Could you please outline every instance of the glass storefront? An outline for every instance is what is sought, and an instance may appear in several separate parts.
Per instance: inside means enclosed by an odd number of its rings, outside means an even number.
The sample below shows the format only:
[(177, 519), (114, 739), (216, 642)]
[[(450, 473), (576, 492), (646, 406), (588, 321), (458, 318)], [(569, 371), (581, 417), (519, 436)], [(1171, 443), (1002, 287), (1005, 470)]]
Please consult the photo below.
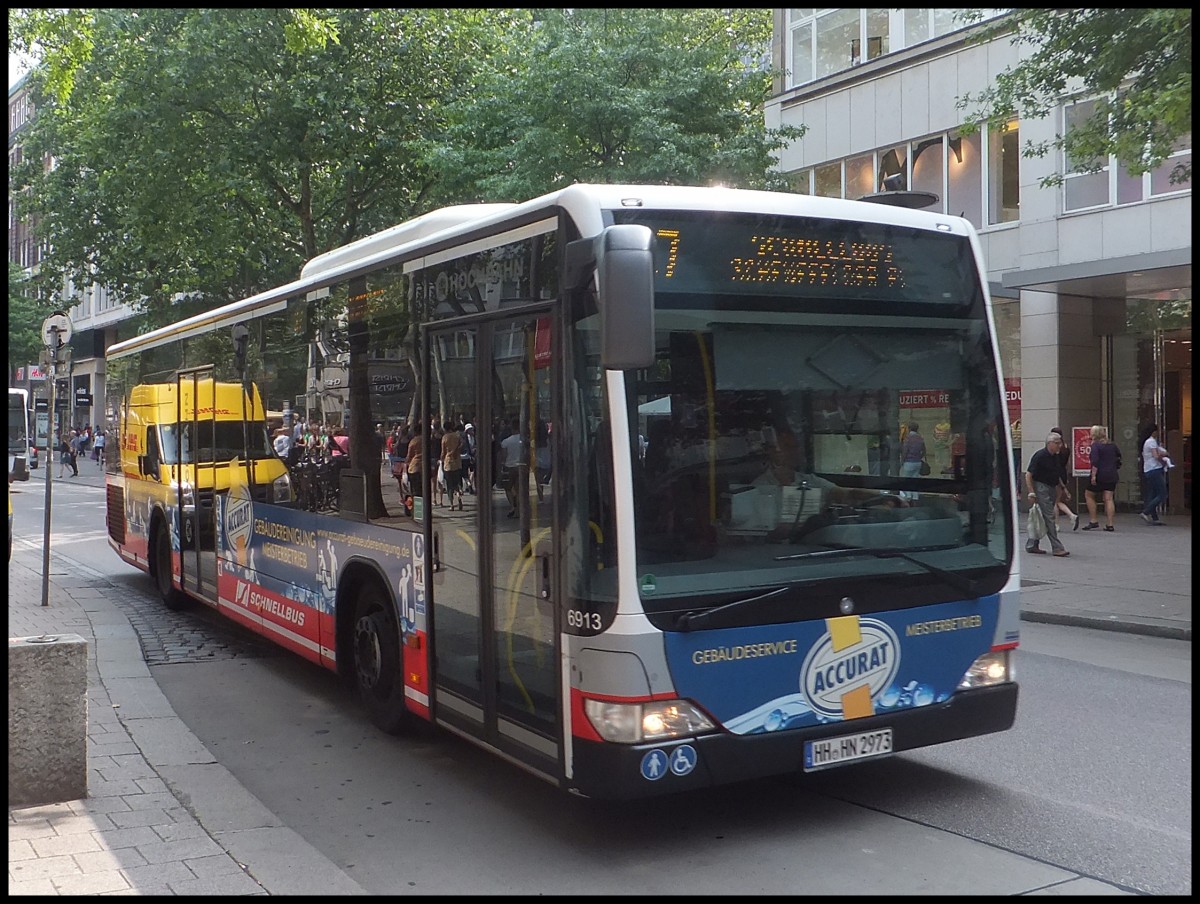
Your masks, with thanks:
[(1159, 438), (1169, 451), (1175, 467), (1168, 475), (1167, 514), (1190, 512), (1191, 500), (1192, 417), (1191, 288), (1158, 293), (1151, 297), (1126, 299), (1124, 332), (1107, 337), (1108, 403), (1113, 440), (1121, 447), (1125, 465), (1115, 496), (1120, 509), (1141, 507), (1139, 444), (1145, 427), (1151, 423), (1159, 425)]

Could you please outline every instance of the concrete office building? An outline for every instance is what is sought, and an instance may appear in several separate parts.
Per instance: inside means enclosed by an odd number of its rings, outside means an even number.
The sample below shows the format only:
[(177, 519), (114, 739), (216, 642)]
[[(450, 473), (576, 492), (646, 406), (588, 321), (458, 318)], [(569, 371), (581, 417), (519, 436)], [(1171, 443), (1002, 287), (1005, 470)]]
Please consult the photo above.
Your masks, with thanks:
[[(767, 126), (805, 125), (808, 133), (782, 151), (780, 162), (799, 193), (854, 198), (893, 187), (935, 193), (939, 201), (927, 209), (967, 217), (979, 231), (995, 309), (1011, 416), (1022, 468), (1050, 428), (1106, 424), (1126, 459), (1116, 497), (1123, 508), (1141, 504), (1136, 453), (1141, 426), (1154, 421), (1179, 466), (1170, 476), (1169, 514), (1190, 511), (1192, 406), (1191, 303), (1191, 183), (1170, 184), (1173, 165), (1191, 157), (1191, 134), (1181, 138), (1176, 154), (1156, 171), (1135, 177), (1114, 161), (1099, 173), (1067, 176), (1061, 187), (1040, 188), (1041, 178), (1072, 169), (1060, 151), (1039, 159), (1021, 157), (1020, 147), (1049, 140), (1091, 110), (1091, 97), (1065, 98), (1047, 119), (1010, 122), (1008, 130), (958, 134), (965, 112), (955, 104), (962, 95), (978, 93), (1029, 50), (1003, 35), (980, 43), (981, 25), (965, 26), (947, 9), (775, 9), (772, 55), (775, 66), (786, 71), (766, 105)], [(1003, 10), (987, 10), (994, 21)]]

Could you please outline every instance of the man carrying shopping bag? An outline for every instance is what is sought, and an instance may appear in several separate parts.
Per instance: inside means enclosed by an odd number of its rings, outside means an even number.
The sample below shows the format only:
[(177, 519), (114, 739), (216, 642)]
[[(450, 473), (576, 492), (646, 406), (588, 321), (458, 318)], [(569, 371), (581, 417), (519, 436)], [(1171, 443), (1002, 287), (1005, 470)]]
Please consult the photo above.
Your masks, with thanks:
[[(1052, 432), (1047, 435), (1044, 448), (1038, 450), (1031, 458), (1024, 476), (1030, 502), (1039, 508), (1044, 524), (1045, 536), (1049, 540), (1054, 556), (1063, 557), (1070, 555), (1059, 539), (1054, 514), (1057, 497), (1057, 489), (1063, 476), (1059, 453), (1063, 444), (1063, 436)], [(1036, 517), (1030, 519), (1029, 532), (1025, 548), (1028, 553), (1044, 554), (1045, 550), (1040, 548), (1040, 538), (1037, 534)]]

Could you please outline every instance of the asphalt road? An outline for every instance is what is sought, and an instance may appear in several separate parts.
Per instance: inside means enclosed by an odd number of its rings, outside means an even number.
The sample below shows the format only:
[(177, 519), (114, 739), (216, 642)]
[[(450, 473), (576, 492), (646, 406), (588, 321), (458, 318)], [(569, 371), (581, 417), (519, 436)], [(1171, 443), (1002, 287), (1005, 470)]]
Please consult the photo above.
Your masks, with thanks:
[(159, 684), (184, 722), (253, 795), (365, 887), (377, 893), (796, 893), (1012, 893), (1012, 874), (1045, 862), (1049, 885), (1058, 867), (1141, 893), (1188, 894), (1191, 890), (1191, 646), (1189, 642), (1049, 625), (1024, 624), (1019, 664), (1022, 698), (1015, 730), (843, 769), (628, 805), (573, 800), (449, 733), (426, 728), (405, 739), (380, 736), (362, 717), (352, 696), (330, 675), (269, 645), (202, 608), (171, 614), (156, 601), (150, 579), (119, 562), (96, 527), (103, 491), (76, 486), (56, 490), (54, 550), (109, 576)]

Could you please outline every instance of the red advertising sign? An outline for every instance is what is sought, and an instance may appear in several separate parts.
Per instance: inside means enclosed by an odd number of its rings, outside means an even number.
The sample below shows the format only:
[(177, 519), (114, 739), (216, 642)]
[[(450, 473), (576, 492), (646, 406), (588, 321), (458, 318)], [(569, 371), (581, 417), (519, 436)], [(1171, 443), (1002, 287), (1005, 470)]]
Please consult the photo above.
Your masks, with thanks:
[(1091, 467), (1090, 458), (1092, 441), (1089, 427), (1073, 427), (1071, 433), (1071, 439), (1073, 470), (1073, 477), (1089, 476)]
[(537, 320), (535, 330), (534, 353), (534, 368), (542, 368), (548, 366), (551, 360), (551, 322), (549, 317), (542, 317)]
[(902, 409), (935, 408), (947, 408), (950, 404), (949, 393), (943, 390), (931, 390), (927, 391), (915, 391), (899, 392), (898, 406)]
[(1004, 383), (1006, 402), (1010, 423), (1016, 423), (1020, 421), (1021, 417), (1021, 379), (1005, 378)]

